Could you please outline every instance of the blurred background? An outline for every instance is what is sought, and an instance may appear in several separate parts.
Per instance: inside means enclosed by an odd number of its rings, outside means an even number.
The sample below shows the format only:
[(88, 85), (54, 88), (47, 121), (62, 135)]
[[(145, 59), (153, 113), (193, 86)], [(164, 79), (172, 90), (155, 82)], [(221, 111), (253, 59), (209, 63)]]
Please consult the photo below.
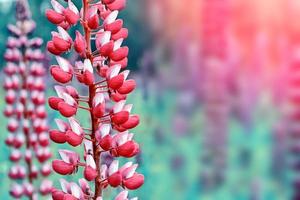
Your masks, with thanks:
[[(145, 185), (140, 189), (131, 193), (143, 200), (160, 200), (164, 199), (185, 200), (203, 199), (220, 200), (226, 199), (243, 200), (275, 199), (282, 200), (299, 198), (293, 197), (297, 189), (299, 165), (297, 158), (300, 149), (297, 143), (297, 130), (293, 128), (300, 116), (292, 113), (297, 112), (297, 102), (300, 72), (300, 0), (294, 0), (128, 0), (126, 10), (122, 11), (121, 15), (130, 34), (126, 42), (130, 49), (129, 64), (133, 76), (138, 82), (138, 88), (127, 101), (134, 104), (134, 113), (141, 115), (141, 125), (133, 131), (142, 148), (142, 152), (136, 159), (140, 166), (138, 170), (146, 176)], [(50, 7), (50, 0), (29, 0), (34, 19), (38, 25), (34, 35), (40, 36), (46, 41), (50, 39), (50, 32), (55, 28), (44, 16), (45, 9)], [(0, 120), (1, 133), (0, 138), (0, 197), (8, 199), (9, 180), (6, 174), (10, 164), (7, 158), (9, 149), (3, 144), (6, 136), (6, 120), (1, 115)], [(6, 25), (14, 22), (14, 0), (0, 0), (0, 55), (5, 51), (5, 43), (8, 36)], [(55, 128), (54, 119), (59, 115), (49, 109), (49, 124)], [(53, 81), (48, 76), (47, 81), (48, 88), (47, 97), (53, 94)], [(57, 158), (57, 149), (71, 147), (52, 144), (53, 155)], [(4, 92), (1, 88), (0, 108), (4, 109)], [(51, 180), (57, 180), (60, 175), (52, 175)], [(4, 60), (0, 59), (0, 68), (4, 67)], [(48, 55), (49, 64), (54, 58)], [(85, 119), (84, 114), (77, 117)], [(107, 191), (107, 196), (114, 191)]]

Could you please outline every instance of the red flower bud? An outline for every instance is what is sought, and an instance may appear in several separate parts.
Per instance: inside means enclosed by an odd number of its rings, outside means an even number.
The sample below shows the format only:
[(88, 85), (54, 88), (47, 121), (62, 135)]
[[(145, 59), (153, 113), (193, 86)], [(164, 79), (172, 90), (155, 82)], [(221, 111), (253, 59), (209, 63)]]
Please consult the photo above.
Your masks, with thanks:
[(88, 21), (88, 25), (90, 29), (97, 29), (99, 25), (99, 18), (97, 14), (95, 14), (89, 18)]
[(84, 52), (86, 47), (86, 43), (84, 38), (79, 31), (76, 31), (76, 38), (74, 42), (74, 48), (76, 51), (77, 52), (80, 54)]
[(132, 115), (130, 116), (129, 117), (129, 118), (126, 122), (122, 124), (122, 128), (123, 127), (126, 129), (130, 129), (134, 128), (138, 125), (140, 120), (139, 121), (139, 116), (137, 115)]
[(89, 166), (85, 166), (84, 171), (84, 176), (86, 180), (90, 181), (94, 180), (97, 176), (98, 175), (96, 170)]
[(120, 61), (114, 61), (112, 60), (110, 64), (113, 65), (121, 65), (121, 69), (123, 69), (127, 67), (128, 63), (128, 58), (126, 57)]
[(48, 103), (51, 108), (55, 110), (58, 110), (58, 104), (61, 102), (63, 102), (63, 99), (58, 97), (51, 97), (48, 99)]
[(74, 106), (72, 106), (64, 102), (60, 102), (59, 104), (58, 102), (58, 109), (61, 114), (65, 117), (70, 117), (76, 114), (77, 110), (78, 109)]
[(58, 13), (55, 11), (51, 9), (47, 9), (46, 12), (46, 16), (48, 20), (54, 24), (59, 24), (65, 20), (65, 18), (62, 14)]
[(102, 65), (99, 71), (99, 75), (104, 78), (105, 76), (106, 78), (107, 71), (109, 67), (106, 65), (103, 66)]
[(111, 53), (109, 57), (113, 60), (116, 61), (120, 61), (126, 57), (128, 56), (129, 51), (128, 47), (120, 47), (120, 48)]
[(126, 0), (115, 0), (115, 1), (109, 4), (107, 4), (107, 7), (111, 10), (119, 10), (119, 11), (124, 9), (126, 6)]
[(77, 23), (79, 19), (79, 15), (77, 14), (69, 8), (66, 8), (63, 12), (65, 16), (66, 20), (69, 24), (73, 25)]
[(106, 57), (110, 55), (112, 53), (114, 45), (114, 42), (112, 41), (109, 42), (103, 45), (100, 49), (100, 54)]
[(119, 19), (109, 24), (105, 24), (104, 27), (105, 30), (108, 31), (112, 32), (112, 34), (116, 33), (120, 31), (123, 25), (123, 20)]
[(59, 50), (54, 46), (54, 45), (53, 41), (49, 41), (48, 43), (47, 41), (47, 50), (51, 53), (55, 55), (59, 55), (63, 52)]
[(59, 51), (63, 52), (68, 51), (71, 47), (71, 43), (68, 41), (64, 40), (64, 39), (57, 36), (53, 36), (52, 40), (53, 42), (54, 47)]
[(117, 92), (111, 94), (111, 99), (116, 102), (123, 101), (121, 100), (126, 100), (126, 97), (128, 96), (120, 94)]
[(123, 85), (117, 90), (120, 94), (128, 94), (130, 93), (135, 89), (136, 85), (135, 81), (131, 79), (129, 80), (124, 81)]
[(137, 189), (143, 185), (144, 181), (144, 176), (141, 174), (135, 173), (132, 177), (127, 179), (123, 180), (123, 184), (126, 188), (130, 190), (134, 190)]
[(64, 162), (65, 161), (59, 160), (53, 160), (52, 163), (52, 167), (54, 171), (62, 175), (65, 175), (73, 173), (73, 172), (75, 169), (75, 168), (72, 164)]
[(126, 122), (129, 118), (129, 112), (127, 111), (121, 111), (117, 113), (112, 115), (111, 119), (113, 123), (118, 124), (122, 124)]
[(111, 38), (112, 40), (116, 41), (122, 38), (122, 39), (126, 39), (128, 36), (128, 29), (124, 28), (121, 29), (117, 32), (112, 35)]
[(115, 1), (116, 0), (103, 0), (101, 1), (105, 4), (109, 4)]
[(107, 151), (111, 148), (112, 141), (112, 137), (109, 135), (107, 135), (103, 137), (99, 142), (100, 147), (104, 150)]
[(139, 152), (139, 145), (133, 141), (127, 141), (126, 143), (122, 144), (123, 145), (117, 147), (117, 152), (119, 156), (127, 157), (130, 158), (128, 157), (133, 157), (135, 155)]
[(83, 140), (83, 136), (81, 135), (79, 135), (70, 130), (69, 131), (68, 130), (66, 134), (67, 136), (67, 141), (70, 145), (74, 146), (74, 147), (79, 145), (81, 144)]
[(52, 192), (52, 199), (55, 200), (63, 200), (64, 198), (64, 194), (65, 196), (64, 192), (60, 190), (54, 189)]
[(51, 67), (50, 72), (53, 78), (57, 81), (61, 83), (66, 83), (70, 81), (71, 81), (73, 75), (71, 74), (73, 73), (67, 72), (65, 71), (58, 66), (55, 65)]
[(103, 103), (101, 103), (99, 104), (93, 108), (93, 112), (92, 110), (94, 116), (97, 118), (101, 118), (104, 114), (105, 110), (105, 104)]
[(108, 181), (109, 185), (111, 185), (113, 187), (117, 187), (121, 184), (122, 180), (122, 176), (121, 176), (120, 172), (117, 172), (113, 174), (108, 177)]
[(63, 200), (78, 200), (78, 199), (70, 194), (65, 194), (63, 198)]
[(109, 88), (116, 90), (120, 88), (123, 84), (124, 80), (124, 76), (122, 73), (108, 80), (108, 84)]
[(92, 72), (91, 74), (91, 72), (87, 70), (87, 72), (86, 70), (83, 74), (83, 81), (86, 85), (90, 86), (88, 85), (93, 85), (94, 81), (94, 77)]
[(58, 143), (60, 143), (61, 144), (66, 142), (67, 138), (66, 133), (56, 130), (50, 130), (49, 133), (50, 139), (55, 142)]

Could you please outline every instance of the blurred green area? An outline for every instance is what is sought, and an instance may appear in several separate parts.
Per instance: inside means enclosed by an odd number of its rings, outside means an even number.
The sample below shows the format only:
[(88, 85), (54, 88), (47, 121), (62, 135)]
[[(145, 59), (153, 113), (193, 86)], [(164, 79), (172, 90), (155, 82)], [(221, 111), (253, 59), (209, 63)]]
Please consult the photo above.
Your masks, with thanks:
[[(132, 132), (136, 134), (136, 139), (141, 145), (142, 153), (137, 159), (141, 167), (137, 170), (146, 176), (145, 186), (136, 191), (130, 192), (130, 196), (137, 196), (142, 200), (164, 200), (168, 199), (179, 200), (221, 200), (225, 199), (244, 200), (252, 199), (275, 200), (288, 200), (289, 190), (285, 180), (271, 173), (273, 140), (271, 135), (275, 112), (271, 105), (266, 105), (261, 101), (254, 113), (254, 126), (251, 134), (236, 120), (230, 120), (228, 135), (227, 154), (227, 168), (225, 169), (226, 181), (218, 188), (211, 190), (205, 190), (200, 178), (206, 164), (201, 161), (201, 157), (205, 150), (202, 145), (204, 124), (203, 119), (203, 112), (199, 103), (193, 107), (193, 111), (188, 120), (189, 130), (183, 135), (175, 135), (173, 120), (175, 114), (178, 91), (166, 90), (161, 94), (151, 90), (149, 92), (148, 98), (144, 98), (141, 86), (129, 97), (128, 102), (135, 104), (133, 112), (141, 115), (141, 125)], [(151, 41), (146, 26), (143, 22), (143, 12), (141, 8), (142, 0), (129, 0), (129, 8), (122, 13), (126, 26), (130, 31), (130, 35), (127, 41), (130, 51), (129, 63), (130, 69), (138, 70), (138, 63), (143, 54), (144, 50)], [(0, 119), (1, 124), (0, 145), (0, 181), (1, 185), (0, 194), (1, 199), (11, 199), (8, 195), (10, 184), (7, 174), (10, 164), (8, 160), (9, 150), (4, 144), (7, 133), (6, 128), (6, 120), (1, 114)], [(31, 0), (30, 3), (34, 18), (38, 25), (35, 34), (42, 37), (46, 42), (50, 37), (50, 33), (55, 27), (49, 23), (43, 15), (44, 10), (50, 6), (49, 1), (43, 1)], [(3, 20), (0, 24), (0, 55), (5, 51), (5, 42), (8, 35), (5, 27), (7, 22), (14, 22), (13, 1), (0, 1), (0, 16)], [(51, 148), (54, 158), (58, 157), (58, 148), (70, 148), (70, 146), (52, 144)], [(58, 113), (51, 111), (48, 107), (49, 115), (49, 123), (51, 127), (55, 127), (53, 119), (59, 117)], [(1, 88), (0, 109), (4, 109), (4, 92)], [(116, 195), (116, 191), (109, 190), (105, 192), (105, 196), (110, 198)], [(80, 121), (88, 122), (84, 113), (79, 113), (77, 117)], [(51, 178), (57, 186), (60, 175), (52, 174)], [(79, 173), (70, 176), (68, 180), (75, 180), (83, 174)], [(53, 95), (53, 90), (48, 86), (47, 96)], [(243, 160), (249, 158), (248, 164), (245, 165)], [(248, 153), (245, 157), (242, 153), (246, 149)], [(4, 66), (4, 61), (0, 59), (0, 65)], [(76, 148), (78, 152), (83, 148)], [(54, 84), (48, 81), (48, 85)]]

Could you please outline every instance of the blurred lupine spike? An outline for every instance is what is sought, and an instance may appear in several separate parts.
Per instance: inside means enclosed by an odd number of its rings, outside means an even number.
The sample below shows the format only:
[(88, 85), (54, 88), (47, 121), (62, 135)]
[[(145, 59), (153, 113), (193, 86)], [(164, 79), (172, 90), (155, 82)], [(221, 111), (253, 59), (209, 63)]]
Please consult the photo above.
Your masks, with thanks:
[[(53, 200), (70, 199), (85, 199), (102, 200), (102, 194), (104, 189), (109, 186), (114, 187), (121, 187), (125, 189), (114, 199), (121, 200), (128, 200), (128, 190), (138, 189), (144, 182), (144, 176), (136, 172), (137, 165), (130, 162), (119, 168), (119, 163), (116, 158), (109, 166), (103, 161), (105, 153), (115, 158), (122, 156), (128, 158), (135, 156), (140, 152), (139, 146), (133, 139), (133, 134), (128, 131), (136, 127), (140, 121), (139, 115), (131, 114), (133, 104), (126, 104), (127, 95), (135, 89), (137, 83), (132, 79), (127, 79), (130, 70), (121, 71), (127, 66), (128, 46), (122, 46), (123, 40), (127, 38), (128, 30), (123, 27), (123, 21), (117, 18), (120, 10), (125, 8), (126, 0), (114, 0), (96, 1), (82, 0), (82, 6), (78, 9), (70, 0), (66, 3), (50, 0), (53, 8), (46, 10), (46, 16), (51, 23), (57, 25), (57, 32), (52, 32), (52, 39), (47, 44), (48, 51), (56, 56), (57, 64), (51, 66), (50, 72), (54, 80), (60, 84), (55, 86), (57, 97), (51, 97), (47, 100), (51, 108), (57, 111), (68, 120), (56, 120), (57, 128), (49, 131), (52, 141), (60, 144), (67, 143), (74, 147), (83, 146), (84, 152), (80, 155), (72, 151), (64, 150), (59, 151), (61, 159), (54, 160), (52, 164), (53, 170), (62, 175), (69, 175), (78, 172), (78, 168), (83, 168), (83, 178), (79, 180), (79, 184), (61, 179), (61, 189), (53, 189), (52, 196)], [(88, 127), (82, 127), (83, 122), (75, 118), (79, 108), (89, 113), (90, 122)], [(75, 79), (88, 89), (88, 94), (80, 94), (72, 85), (62, 86), (70, 83)], [(78, 54), (79, 60), (74, 63), (69, 62), (67, 58), (62, 58), (68, 53)], [(83, 31), (75, 30), (75, 39), (67, 31), (80, 22)], [(94, 182), (94, 189), (90, 188), (88, 182)]]
[[(205, 152), (202, 158), (206, 166), (201, 175), (201, 180), (208, 189), (217, 188), (225, 181), (226, 161), (227, 151), (226, 153), (228, 125), (230, 106), (228, 95), (227, 79), (228, 69), (228, 51), (227, 47), (228, 39), (227, 35), (228, 25), (228, 14), (224, 15), (220, 13), (227, 13), (231, 1), (205, 0), (203, 3), (203, 9), (208, 9), (213, 11), (209, 18), (205, 17), (202, 18), (202, 33), (204, 38), (202, 46), (203, 62), (204, 69), (203, 69), (205, 88), (203, 89), (205, 121), (206, 127), (204, 145)], [(213, 42), (217, 37), (217, 45)], [(206, 12), (202, 12), (204, 16)], [(220, 46), (225, 48), (217, 48)]]
[[(16, 16), (17, 20), (16, 25), (9, 25), (8, 27), (12, 34), (7, 41), (7, 48), (4, 57), (7, 62), (4, 71), (6, 75), (3, 88), (7, 91), (5, 99), (7, 105), (4, 111), (4, 115), (8, 118), (8, 123), (7, 127), (9, 134), (6, 140), (6, 144), (12, 148), (9, 158), (14, 164), (10, 169), (8, 176), (14, 181), (10, 193), (12, 197), (18, 199), (24, 197), (28, 197), (28, 199), (37, 199), (39, 195), (49, 195), (52, 190), (52, 182), (45, 178), (50, 175), (51, 171), (50, 165), (46, 161), (52, 156), (48, 147), (49, 143), (48, 137), (47, 116), (45, 105), (45, 96), (44, 92), (45, 88), (43, 77), (47, 74), (43, 65), (44, 55), (40, 49), (42, 43), (42, 39), (37, 37), (30, 39), (28, 34), (34, 30), (34, 22), (31, 18), (28, 1), (24, 0), (18, 0), (16, 4)], [(44, 177), (39, 186), (35, 180), (39, 177)]]
[(22, 21), (31, 19), (31, 13), (28, 2), (27, 0), (18, 0), (16, 3), (16, 16), (17, 20)]

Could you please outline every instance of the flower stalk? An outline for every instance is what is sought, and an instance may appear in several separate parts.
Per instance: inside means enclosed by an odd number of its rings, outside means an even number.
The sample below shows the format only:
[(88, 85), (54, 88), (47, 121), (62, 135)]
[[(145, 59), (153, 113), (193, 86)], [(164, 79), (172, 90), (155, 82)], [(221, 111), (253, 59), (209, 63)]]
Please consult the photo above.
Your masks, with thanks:
[[(40, 49), (43, 42), (41, 38), (35, 38), (29, 39), (29, 35), (35, 30), (35, 24), (31, 17), (27, 0), (18, 0), (16, 4), (16, 14), (17, 22), (15, 25), (9, 24), (8, 28), (11, 34), (7, 42), (7, 48), (4, 57), (7, 62), (4, 71), (6, 75), (3, 88), (7, 91), (5, 99), (7, 104), (3, 114), (9, 119), (7, 127), (9, 134), (6, 140), (6, 144), (12, 148), (10, 159), (14, 164), (10, 169), (8, 175), (14, 182), (11, 188), (10, 193), (12, 197), (18, 199), (25, 196), (29, 199), (38, 199), (38, 193), (45, 195), (50, 194), (52, 187), (52, 182), (45, 178), (51, 173), (51, 168), (47, 160), (52, 156), (48, 147), (49, 143), (47, 133), (48, 129), (46, 120), (47, 116), (45, 109), (45, 98), (44, 91), (45, 87), (43, 79), (45, 72), (43, 64), (44, 56)], [(39, 175), (40, 170), (40, 176), (45, 177), (39, 186), (35, 181)], [(40, 165), (34, 164), (34, 156)], [(24, 159), (25, 166), (22, 165), (22, 159)]]
[[(65, 6), (57, 1), (51, 0), (53, 9), (46, 10), (46, 15), (49, 21), (57, 25), (58, 32), (53, 32), (51, 41), (47, 44), (48, 51), (55, 55), (58, 65), (52, 65), (50, 71), (51, 75), (60, 85), (55, 86), (58, 97), (50, 97), (48, 101), (51, 108), (58, 111), (63, 117), (67, 118), (68, 122), (60, 119), (55, 119), (58, 129), (50, 130), (49, 135), (53, 142), (60, 143), (67, 143), (74, 147), (83, 145), (84, 149), (83, 155), (67, 150), (59, 150), (61, 160), (54, 160), (52, 164), (53, 170), (62, 175), (77, 173), (78, 168), (83, 168), (83, 178), (79, 180), (79, 185), (74, 182), (68, 182), (63, 179), (59, 180), (63, 189), (53, 189), (52, 194), (53, 200), (66, 199), (85, 199), (102, 200), (104, 190), (109, 186), (124, 189), (115, 199), (120, 200), (128, 199), (128, 190), (134, 190), (140, 187), (144, 181), (144, 176), (136, 172), (137, 164), (129, 162), (119, 168), (117, 157), (133, 157), (139, 153), (139, 146), (133, 139), (133, 134), (128, 131), (139, 124), (139, 116), (131, 114), (132, 104), (126, 104), (127, 95), (135, 89), (135, 81), (127, 78), (130, 70), (123, 70), (127, 65), (128, 47), (122, 47), (123, 40), (128, 37), (128, 30), (123, 27), (123, 20), (117, 18), (120, 11), (125, 8), (126, 0), (113, 0), (93, 1), (83, 0), (80, 10), (69, 0)], [(75, 118), (78, 109), (82, 109), (89, 113), (90, 126), (85, 128), (80, 125), (80, 121)], [(79, 94), (77, 89), (68, 84), (73, 81), (73, 76), (88, 90), (87, 94)], [(80, 58), (77, 62), (71, 63), (62, 56), (73, 52), (78, 54)], [(76, 37), (72, 39), (68, 32), (72, 27), (80, 22), (83, 33), (76, 29)], [(101, 158), (105, 154), (109, 154), (116, 159), (111, 163), (107, 163)], [(94, 189), (90, 187), (89, 182), (93, 183)]]

